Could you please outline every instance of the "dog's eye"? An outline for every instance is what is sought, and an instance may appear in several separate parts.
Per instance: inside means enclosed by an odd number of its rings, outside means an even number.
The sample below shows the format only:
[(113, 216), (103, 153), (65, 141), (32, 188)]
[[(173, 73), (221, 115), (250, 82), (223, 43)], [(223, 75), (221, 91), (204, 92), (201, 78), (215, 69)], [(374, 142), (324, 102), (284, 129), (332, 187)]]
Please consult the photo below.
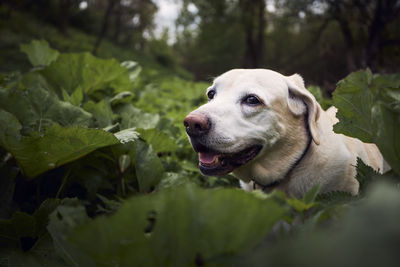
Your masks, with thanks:
[(215, 94), (215, 90), (210, 90), (207, 94), (209, 100), (213, 99)]
[(243, 99), (242, 103), (249, 105), (253, 105), (253, 106), (261, 104), (261, 101), (258, 99), (259, 98), (253, 95), (249, 95), (247, 96)]

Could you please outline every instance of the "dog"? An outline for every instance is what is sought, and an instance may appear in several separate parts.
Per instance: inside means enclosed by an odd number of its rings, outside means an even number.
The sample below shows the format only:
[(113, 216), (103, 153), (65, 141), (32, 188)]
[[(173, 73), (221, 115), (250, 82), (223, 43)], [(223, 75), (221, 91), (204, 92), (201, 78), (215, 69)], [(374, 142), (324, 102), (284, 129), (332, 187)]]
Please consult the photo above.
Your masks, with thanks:
[(300, 75), (285, 76), (275, 71), (264, 69), (233, 69), (216, 78), (213, 83), (207, 90), (208, 102), (187, 115), (183, 122), (192, 146), (199, 156), (199, 168), (204, 175), (213, 176), (222, 176), (232, 172), (239, 180), (242, 188), (249, 191), (260, 189), (267, 193), (276, 188), (291, 196), (300, 197), (318, 183), (321, 193), (331, 191), (345, 191), (354, 195), (358, 194), (359, 184), (355, 177), (357, 157), (377, 171), (383, 172), (386, 164), (376, 145), (364, 143), (358, 139), (335, 133), (332, 126), (339, 121), (336, 117), (336, 108), (332, 107), (324, 111), (314, 97), (305, 87), (303, 79)]

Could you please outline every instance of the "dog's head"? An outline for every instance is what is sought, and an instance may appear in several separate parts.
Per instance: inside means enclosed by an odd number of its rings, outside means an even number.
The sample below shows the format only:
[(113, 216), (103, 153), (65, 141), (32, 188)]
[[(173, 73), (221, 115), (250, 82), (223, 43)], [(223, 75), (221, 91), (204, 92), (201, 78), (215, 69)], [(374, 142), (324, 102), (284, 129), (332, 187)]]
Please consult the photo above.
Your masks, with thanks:
[(284, 76), (271, 70), (257, 69), (248, 70), (236, 69), (227, 72), (216, 78), (213, 83), (207, 90), (208, 102), (192, 112), (185, 117), (184, 124), (194, 150), (199, 153), (199, 168), (205, 175), (224, 175), (245, 164), (262, 154), (268, 153), (287, 133), (288, 116), (295, 118), (307, 115), (307, 121), (314, 143), (319, 144), (319, 136), (316, 124), (319, 114), (320, 108), (312, 95), (304, 87), (303, 79), (298, 75)]

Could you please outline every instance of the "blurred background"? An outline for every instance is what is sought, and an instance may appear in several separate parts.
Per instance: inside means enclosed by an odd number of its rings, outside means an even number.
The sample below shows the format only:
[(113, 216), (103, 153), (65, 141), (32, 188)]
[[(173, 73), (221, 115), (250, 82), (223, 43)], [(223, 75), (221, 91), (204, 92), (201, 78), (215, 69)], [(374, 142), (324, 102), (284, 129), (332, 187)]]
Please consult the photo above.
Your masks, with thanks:
[(185, 79), (210, 81), (214, 77), (232, 68), (268, 68), (287, 74), (299, 73), (305, 78), (306, 84), (321, 86), (327, 96), (334, 90), (336, 82), (351, 72), (363, 68), (370, 68), (373, 72), (388, 73), (400, 71), (400, 0), (394, 0), (299, 0), (293, 1), (283, 0), (79, 0), (2, 0), (0, 6), (0, 71), (29, 68), (29, 64), (19, 49), (19, 44), (35, 39), (46, 39), (52, 47), (63, 52), (89, 51), (100, 57), (107, 58), (114, 57), (120, 60), (137, 60), (147, 72), (168, 75), (175, 75)]

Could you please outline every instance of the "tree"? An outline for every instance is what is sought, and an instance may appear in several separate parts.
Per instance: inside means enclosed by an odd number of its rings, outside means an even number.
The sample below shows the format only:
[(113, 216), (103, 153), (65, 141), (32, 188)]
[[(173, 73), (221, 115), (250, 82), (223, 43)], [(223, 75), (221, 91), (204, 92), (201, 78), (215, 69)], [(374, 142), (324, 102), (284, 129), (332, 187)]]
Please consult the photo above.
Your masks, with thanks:
[[(239, 67), (260, 67), (262, 63), (266, 25), (265, 14), (265, 0), (184, 0), (183, 8), (177, 22), (177, 28), (181, 28), (176, 47), (183, 54), (183, 63), (188, 69), (197, 73), (197, 77), (203, 79), (227, 70), (228, 66)], [(196, 12), (190, 12), (187, 8), (191, 5), (196, 7)]]
[(265, 37), (266, 21), (265, 14), (266, 4), (264, 0), (239, 0), (239, 5), (241, 12), (242, 24), (244, 29), (246, 40), (246, 45), (243, 63), (243, 66), (249, 68), (255, 68), (260, 67), (263, 60), (264, 42)]
[(370, 68), (374, 71), (379, 70), (378, 56), (383, 47), (400, 41), (400, 38), (396, 41), (386, 39), (384, 34), (389, 24), (399, 17), (400, 13), (400, 1), (396, 0), (348, 0), (344, 1), (324, 0), (327, 5), (327, 14), (340, 25), (340, 28), (347, 47), (347, 53), (346, 57), (349, 71), (353, 71), (359, 68)]
[(97, 39), (92, 52), (95, 56), (102, 40), (105, 36), (108, 28), (112, 10), (117, 2), (118, 1), (112, 0), (108, 0), (108, 2), (106, 10), (103, 18), (102, 25), (101, 29), (97, 37)]
[(73, 0), (59, 0), (58, 21), (58, 27), (60, 31), (64, 34), (66, 34), (68, 29), (70, 19), (72, 14), (72, 10), (73, 8), (77, 9), (79, 1)]

